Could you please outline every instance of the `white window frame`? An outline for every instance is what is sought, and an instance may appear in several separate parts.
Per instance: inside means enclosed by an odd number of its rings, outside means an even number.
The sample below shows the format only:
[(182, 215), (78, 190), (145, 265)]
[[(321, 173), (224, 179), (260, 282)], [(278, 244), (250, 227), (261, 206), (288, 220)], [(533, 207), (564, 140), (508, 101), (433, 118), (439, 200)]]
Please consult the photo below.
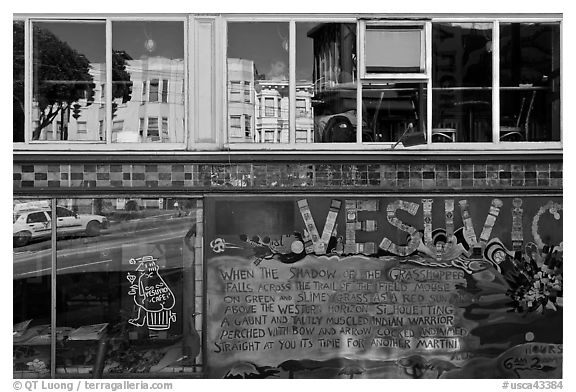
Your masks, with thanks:
[[(135, 150), (145, 151), (154, 150), (163, 151), (186, 150), (189, 138), (189, 96), (190, 52), (189, 43), (190, 39), (189, 26), (190, 15), (159, 15), (149, 16), (139, 15), (135, 16), (81, 15), (62, 14), (46, 15), (39, 14), (20, 17), (15, 16), (13, 20), (25, 20), (25, 54), (27, 62), (25, 74), (25, 131), (24, 143), (13, 143), (13, 149), (18, 152), (23, 151), (117, 151)], [(37, 141), (31, 140), (32, 124), (32, 61), (33, 50), (32, 23), (37, 22), (77, 22), (105, 21), (106, 26), (106, 85), (110, 86), (112, 82), (112, 22), (133, 21), (143, 21), (181, 22), (183, 31), (184, 74), (183, 83), (185, 92), (183, 118), (184, 124), (181, 142), (160, 143), (154, 142), (124, 143), (113, 143), (111, 139), (113, 125), (111, 109), (112, 97), (110, 88), (105, 89), (105, 103), (106, 107), (105, 128), (105, 140), (84, 141), (80, 140), (70, 140), (58, 142), (52, 141)], [(161, 93), (159, 84), (159, 104), (161, 99)]]
[[(345, 151), (380, 151), (390, 154), (403, 154), (407, 151), (426, 153), (430, 151), (445, 151), (451, 153), (465, 152), (469, 151), (491, 153), (512, 153), (526, 151), (533, 153), (552, 153), (562, 151), (563, 141), (563, 129), (561, 120), (561, 141), (525, 142), (503, 142), (499, 140), (499, 43), (493, 46), (492, 126), (493, 142), (474, 142), (432, 143), (432, 24), (439, 22), (493, 22), (493, 43), (499, 36), (499, 22), (521, 23), (526, 22), (560, 22), (560, 45), (563, 49), (562, 37), (563, 21), (562, 16), (530, 16), (522, 15), (514, 16), (492, 15), (484, 17), (471, 16), (433, 16), (420, 14), (410, 18), (397, 17), (385, 15), (381, 18), (371, 15), (369, 19), (362, 15), (319, 17), (313, 15), (267, 16), (223, 15), (223, 33), (221, 39), (223, 69), (226, 69), (228, 29), (228, 22), (289, 22), (289, 91), (290, 113), (289, 117), (290, 135), (290, 143), (230, 143), (226, 132), (224, 143), (225, 148), (232, 151), (252, 150)], [(405, 148), (400, 144), (395, 149), (391, 148), (394, 142), (361, 142), (362, 132), (357, 132), (357, 143), (295, 143), (296, 117), (296, 45), (295, 41), (296, 26), (299, 22), (322, 23), (356, 23), (357, 49), (357, 124), (362, 124), (362, 98), (361, 87), (363, 66), (363, 28), (366, 24), (385, 23), (394, 26), (423, 24), (424, 28), (425, 73), (381, 74), (382, 78), (372, 79), (396, 79), (400, 82), (413, 83), (422, 82), (426, 83), (426, 144)], [(228, 100), (224, 100), (224, 107), (222, 119), (226, 125)], [(561, 98), (560, 107), (560, 116), (562, 120), (564, 102)], [(564, 69), (561, 68), (561, 93), (563, 89), (562, 81)], [(561, 64), (564, 55), (561, 51)]]
[[(427, 30), (429, 23), (423, 20), (400, 20), (396, 21), (392, 20), (381, 21), (369, 20), (360, 20), (359, 33), (360, 37), (359, 54), (359, 62), (358, 67), (360, 71), (360, 79), (380, 79), (384, 80), (395, 79), (412, 80), (410, 79), (424, 80), (429, 78), (431, 70), (426, 60), (430, 55), (427, 49), (427, 42), (431, 41)], [(420, 66), (425, 69), (419, 72), (398, 73), (392, 72), (387, 72), (379, 73), (366, 71), (366, 29), (373, 26), (376, 27), (387, 27), (400, 29), (409, 26), (420, 27), (421, 50), (420, 57)]]

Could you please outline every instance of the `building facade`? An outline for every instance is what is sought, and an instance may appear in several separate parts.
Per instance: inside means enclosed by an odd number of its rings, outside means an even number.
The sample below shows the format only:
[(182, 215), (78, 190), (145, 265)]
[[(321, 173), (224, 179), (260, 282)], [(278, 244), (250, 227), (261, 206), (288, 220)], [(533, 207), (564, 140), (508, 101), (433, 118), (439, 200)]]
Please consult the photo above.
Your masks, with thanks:
[(563, 205), (561, 43), (562, 15), (449, 14), (445, 15), (195, 15), (14, 15), (13, 168), (13, 271), (14, 377), (91, 378), (151, 377), (220, 378), (562, 378), (563, 318)]

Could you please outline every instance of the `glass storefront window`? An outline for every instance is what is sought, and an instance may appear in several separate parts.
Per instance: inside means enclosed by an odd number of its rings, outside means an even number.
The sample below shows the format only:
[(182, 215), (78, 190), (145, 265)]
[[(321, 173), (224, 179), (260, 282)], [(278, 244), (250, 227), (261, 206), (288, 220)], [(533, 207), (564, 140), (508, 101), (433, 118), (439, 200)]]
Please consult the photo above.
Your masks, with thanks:
[(379, 83), (362, 84), (362, 116), (363, 120), (362, 135), (363, 142), (397, 142), (405, 132), (416, 132), (425, 133), (426, 127), (426, 85), (422, 83), (379, 82)]
[(161, 374), (193, 372), (200, 347), (199, 335), (195, 328), (195, 307), (194, 294), (194, 237), (196, 226), (196, 201), (191, 199), (169, 198), (118, 198), (114, 199), (59, 199), (57, 210), (62, 231), (57, 240), (57, 274), (56, 323), (64, 336), (56, 348), (56, 374), (63, 377), (129, 373)]
[(433, 88), (432, 101), (433, 119), (432, 142), (492, 142), (492, 85), (493, 81), (492, 64), (492, 23), (432, 23), (432, 84)]
[(13, 372), (14, 378), (41, 378), (50, 376), (51, 356), (50, 346), (51, 304), (51, 241), (50, 200), (14, 199), (13, 204), (13, 358)]
[[(117, 374), (136, 373), (157, 377), (198, 372), (200, 365), (201, 320), (196, 317), (200, 312), (202, 268), (195, 264), (197, 246), (196, 235), (199, 207), (197, 199), (181, 198), (161, 198), (120, 197), (111, 199), (56, 199), (56, 276), (52, 277), (52, 200), (14, 199), (13, 227), (14, 333), (13, 356), (14, 377), (48, 377), (53, 369), (57, 377), (100, 377)], [(51, 347), (51, 322), (56, 324), (56, 347)], [(51, 307), (55, 306), (56, 318), (52, 320)], [(55, 351), (56, 362), (51, 365), (51, 358)], [(51, 290), (55, 278), (55, 295)]]
[[(33, 22), (33, 71), (32, 80), (33, 86), (32, 119), (34, 126), (31, 133), (31, 140), (54, 141), (100, 141), (99, 122), (106, 119), (106, 108), (105, 101), (100, 101), (100, 82), (106, 80), (106, 34), (104, 21), (62, 21), (57, 22)], [(78, 132), (78, 122), (87, 122), (87, 132)]]
[[(250, 128), (250, 134), (228, 123), (228, 143), (262, 143), (266, 142), (283, 143), (290, 143), (289, 112), (289, 30), (288, 23), (272, 22), (229, 22), (228, 29), (227, 65), (228, 114), (229, 118), (236, 117), (251, 118), (254, 123)], [(267, 135), (270, 130), (276, 136), (271, 140)], [(247, 96), (255, 96), (254, 101), (243, 99)]]
[(297, 109), (296, 122), (297, 142), (329, 143), (334, 142), (356, 142), (357, 117), (356, 52), (356, 23), (322, 23), (296, 22), (296, 88), (297, 92), (296, 103)]
[[(165, 143), (184, 142), (184, 119), (185, 115), (184, 104), (185, 79), (184, 60), (184, 23), (179, 21), (113, 21), (112, 26), (112, 49), (113, 78), (112, 100), (117, 109), (113, 111), (113, 120), (124, 120), (123, 127), (117, 134), (115, 142), (134, 143), (148, 142)], [(168, 127), (162, 138), (158, 137), (158, 129), (151, 127), (158, 118), (168, 118)], [(140, 117), (148, 117), (148, 128), (141, 129), (139, 121)]]
[(560, 27), (559, 23), (500, 23), (500, 141), (560, 141)]

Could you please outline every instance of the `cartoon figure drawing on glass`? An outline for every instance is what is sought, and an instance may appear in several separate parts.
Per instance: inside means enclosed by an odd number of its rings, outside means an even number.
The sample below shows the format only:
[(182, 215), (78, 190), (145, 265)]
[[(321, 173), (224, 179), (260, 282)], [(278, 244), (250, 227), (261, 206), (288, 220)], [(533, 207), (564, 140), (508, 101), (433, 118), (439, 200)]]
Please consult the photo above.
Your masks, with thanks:
[(172, 312), (175, 302), (173, 293), (158, 272), (160, 267), (156, 263), (158, 259), (151, 256), (143, 256), (143, 257), (130, 259), (130, 264), (138, 264), (136, 271), (138, 275), (128, 273), (127, 278), (131, 285), (128, 294), (132, 296), (137, 307), (137, 317), (127, 320), (131, 324), (138, 327), (146, 325), (151, 330), (166, 330), (170, 329), (171, 323), (176, 321), (176, 314)]

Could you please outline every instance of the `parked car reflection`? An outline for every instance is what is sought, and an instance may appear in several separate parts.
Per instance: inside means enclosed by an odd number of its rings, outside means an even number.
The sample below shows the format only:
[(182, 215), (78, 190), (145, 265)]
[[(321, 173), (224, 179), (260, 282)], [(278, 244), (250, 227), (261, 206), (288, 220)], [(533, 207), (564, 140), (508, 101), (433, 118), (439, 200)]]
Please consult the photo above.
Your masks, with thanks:
[[(15, 214), (13, 220), (13, 246), (18, 247), (25, 246), (33, 240), (40, 239), (50, 239), (51, 229), (51, 222), (52, 210), (44, 208), (25, 211), (21, 211)], [(78, 214), (66, 208), (58, 206), (56, 209), (57, 223), (57, 235), (84, 234), (90, 236), (95, 236), (99, 235), (102, 229), (108, 228), (109, 223), (107, 218), (101, 215), (83, 214)]]

